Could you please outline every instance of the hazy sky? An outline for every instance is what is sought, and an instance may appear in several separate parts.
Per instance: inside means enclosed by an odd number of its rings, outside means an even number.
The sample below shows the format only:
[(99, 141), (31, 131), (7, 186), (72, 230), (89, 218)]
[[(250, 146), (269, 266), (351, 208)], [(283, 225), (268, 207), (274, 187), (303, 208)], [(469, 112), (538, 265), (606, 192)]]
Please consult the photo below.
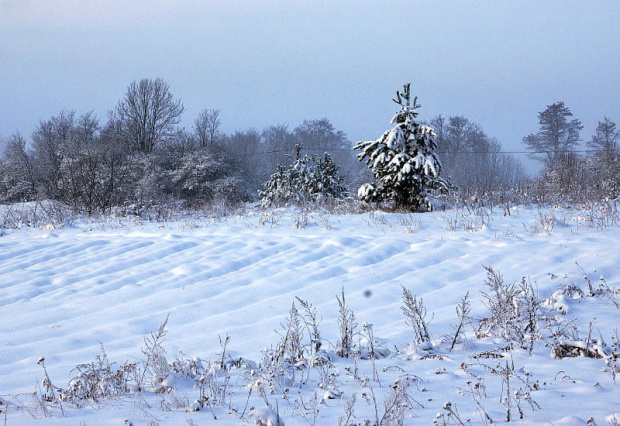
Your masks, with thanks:
[(584, 124), (583, 138), (588, 139), (604, 115), (620, 123), (620, 0), (564, 1), (545, 0), (429, 1), (190, 0), (176, 1), (152, 0), (0, 0), (0, 135), (5, 137), (17, 130), (28, 136), (40, 121), (69, 108), (81, 113), (93, 110), (103, 119), (123, 96), (130, 81), (161, 76), (186, 106), (183, 123), (188, 128), (202, 108), (219, 108), (225, 132), (282, 123), (294, 127), (303, 120), (327, 117), (353, 141), (379, 138), (396, 108), (390, 97), (408, 81), (421, 102), (421, 117), (426, 120), (437, 114), (462, 115), (479, 124), (509, 150), (522, 150), (521, 137), (537, 130), (537, 114), (553, 102), (562, 100)]

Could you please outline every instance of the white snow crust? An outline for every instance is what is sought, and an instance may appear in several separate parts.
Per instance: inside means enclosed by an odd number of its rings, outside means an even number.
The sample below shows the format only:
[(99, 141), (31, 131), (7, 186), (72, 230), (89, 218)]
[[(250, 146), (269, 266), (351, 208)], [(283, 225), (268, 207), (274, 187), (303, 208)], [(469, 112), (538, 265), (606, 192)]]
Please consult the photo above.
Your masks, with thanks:
[[(262, 350), (276, 344), (284, 318), (296, 296), (316, 306), (326, 350), (333, 350), (338, 337), (336, 296), (343, 290), (359, 324), (372, 323), (374, 335), (393, 353), (406, 353), (413, 335), (400, 310), (402, 285), (421, 298), (432, 317), (429, 324), (436, 356), (420, 360), (421, 349), (404, 356), (376, 360), (381, 383), (369, 380), (364, 388), (349, 376), (345, 367), (354, 368), (352, 359), (333, 359), (339, 389), (321, 389), (316, 383), (307, 385), (306, 402), (315, 392), (321, 401), (316, 424), (337, 424), (348, 398), (355, 392), (357, 420), (374, 419), (374, 409), (361, 395), (372, 387), (381, 406), (391, 383), (407, 374), (421, 379), (408, 390), (416, 403), (404, 424), (431, 424), (448, 400), (458, 408), (461, 418), (481, 423), (479, 408), (467, 391), (471, 378), (461, 365), (485, 378), (487, 398), (482, 402), (495, 422), (504, 422), (505, 408), (500, 402), (501, 382), (481, 365), (496, 366), (504, 359), (475, 359), (471, 356), (499, 346), (492, 338), (476, 339), (469, 329), (470, 346), (460, 345), (451, 353), (440, 342), (456, 322), (455, 307), (468, 291), (472, 299), (472, 318), (489, 316), (483, 300), (485, 272), (482, 265), (494, 267), (509, 282), (519, 282), (524, 275), (536, 285), (541, 301), (556, 292), (559, 282), (571, 282), (585, 290), (585, 282), (576, 262), (596, 280), (601, 274), (612, 287), (620, 282), (620, 229), (616, 226), (598, 229), (585, 226), (584, 214), (573, 209), (545, 209), (544, 214), (563, 215), (566, 224), (545, 232), (536, 231), (541, 210), (515, 206), (507, 216), (501, 208), (476, 214), (456, 210), (421, 214), (391, 214), (379, 212), (355, 215), (307, 214), (307, 221), (298, 220), (304, 213), (294, 209), (252, 213), (223, 220), (200, 219), (155, 223), (125, 219), (95, 221), (83, 219), (61, 229), (27, 229), (7, 231), (0, 238), (0, 401), (27, 403), (44, 376), (38, 361), (42, 356), (53, 384), (66, 387), (76, 365), (93, 361), (103, 345), (110, 360), (119, 364), (142, 357), (143, 340), (169, 316), (165, 346), (170, 361), (179, 353), (212, 360), (220, 350), (219, 337), (230, 335), (229, 350), (258, 364)], [(535, 341), (533, 354), (517, 349), (512, 358), (518, 371), (531, 373), (530, 380), (539, 384), (532, 396), (541, 408), (533, 410), (524, 402), (524, 417), (518, 424), (579, 424), (591, 417), (603, 425), (618, 411), (620, 383), (615, 384), (601, 359), (581, 358), (553, 359), (544, 341)], [(128, 419), (136, 425), (155, 419), (159, 424), (186, 424), (188, 418), (200, 425), (215, 423), (212, 412), (162, 411), (155, 400), (141, 406), (133, 396), (67, 410), (64, 418), (57, 410), (48, 416), (9, 409), (6, 424), (121, 424)], [(589, 322), (596, 318), (594, 331), (611, 345), (614, 328), (620, 327), (620, 310), (607, 298), (562, 299), (567, 312), (552, 311), (554, 316), (575, 318), (580, 332), (587, 334)], [(259, 417), (270, 425), (276, 417), (274, 402), (278, 400), (278, 414), (287, 425), (309, 423), (276, 394), (268, 396), (272, 408), (252, 402), (254, 415), (241, 419), (224, 406), (216, 413), (222, 424), (243, 424)], [(240, 413), (248, 397), (248, 388), (231, 386), (231, 403)], [(177, 391), (193, 402), (196, 390), (190, 386)], [(356, 361), (362, 367), (372, 372), (369, 359)]]

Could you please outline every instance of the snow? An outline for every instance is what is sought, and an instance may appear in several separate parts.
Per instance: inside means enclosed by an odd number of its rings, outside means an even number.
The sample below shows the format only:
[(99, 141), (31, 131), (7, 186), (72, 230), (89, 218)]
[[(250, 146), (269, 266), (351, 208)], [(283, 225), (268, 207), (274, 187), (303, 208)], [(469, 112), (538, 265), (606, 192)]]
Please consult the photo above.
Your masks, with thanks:
[[(481, 378), (486, 390), (479, 401), (496, 423), (506, 420), (506, 408), (501, 402), (502, 380), (490, 370), (514, 361), (516, 375), (537, 384), (530, 392), (539, 409), (522, 399), (523, 421), (513, 402), (512, 417), (524, 424), (585, 424), (590, 417), (604, 425), (618, 415), (619, 388), (602, 359), (582, 358), (553, 359), (544, 340), (536, 340), (532, 354), (517, 348), (510, 358), (474, 358), (472, 354), (498, 350), (506, 343), (490, 337), (477, 339), (469, 329), (468, 340), (450, 353), (442, 339), (458, 321), (454, 309), (468, 291), (472, 301), (472, 317), (480, 319), (490, 314), (483, 303), (485, 265), (501, 272), (507, 282), (519, 282), (524, 275), (534, 283), (548, 316), (576, 323), (580, 337), (587, 338), (590, 322), (595, 320), (592, 339), (596, 352), (609, 355), (620, 312), (617, 296), (571, 298), (557, 293), (559, 286), (572, 283), (588, 293), (581, 267), (596, 281), (601, 274), (612, 288), (618, 285), (620, 273), (619, 251), (620, 229), (616, 226), (598, 229), (585, 226), (588, 213), (573, 209), (518, 207), (471, 212), (456, 210), (419, 214), (391, 214), (380, 212), (341, 215), (286, 209), (251, 213), (226, 219), (195, 218), (159, 223), (117, 218), (113, 220), (76, 220), (64, 228), (5, 230), (0, 239), (0, 407), (7, 424), (122, 424), (126, 419), (136, 425), (155, 419), (160, 424), (211, 424), (216, 416), (224, 424), (259, 423), (276, 425), (278, 414), (285, 424), (337, 424), (354, 393), (356, 421), (375, 420), (373, 394), (381, 411), (386, 397), (407, 379), (413, 408), (407, 413), (404, 424), (431, 424), (438, 415), (456, 407), (461, 419), (481, 424), (480, 412), (469, 385)], [(77, 365), (92, 362), (104, 346), (108, 359), (117, 365), (143, 360), (144, 338), (156, 331), (169, 314), (164, 345), (170, 362), (181, 352), (195, 360), (216, 360), (221, 353), (220, 338), (230, 336), (229, 350), (254, 370), (261, 361), (262, 351), (277, 344), (291, 304), (299, 297), (317, 307), (326, 357), (331, 359), (332, 384), (322, 383), (312, 372), (303, 386), (303, 365), (294, 385), (287, 388), (295, 398), (303, 397), (305, 411), (284, 398), (280, 388), (262, 398), (241, 382), (241, 373), (229, 384), (225, 405), (190, 413), (180, 408), (162, 409), (161, 394), (131, 395), (87, 404), (82, 408), (51, 409), (46, 417), (31, 396), (44, 378), (40, 357), (54, 386), (67, 387)], [(376, 342), (381, 342), (387, 356), (376, 360), (339, 358), (333, 353), (338, 336), (338, 302), (342, 288), (359, 324), (369, 323)], [(429, 313), (432, 346), (413, 348), (413, 333), (400, 310), (402, 285), (422, 299)], [(176, 389), (178, 400), (187, 395), (190, 407), (199, 392), (191, 382), (171, 374), (161, 384)], [(542, 231), (541, 217), (565, 215), (567, 224)], [(510, 384), (525, 391), (525, 385), (516, 378)], [(359, 368), (367, 378), (359, 381), (353, 372)], [(367, 345), (367, 336), (360, 335), (355, 341)], [(584, 340), (565, 342), (582, 347)]]

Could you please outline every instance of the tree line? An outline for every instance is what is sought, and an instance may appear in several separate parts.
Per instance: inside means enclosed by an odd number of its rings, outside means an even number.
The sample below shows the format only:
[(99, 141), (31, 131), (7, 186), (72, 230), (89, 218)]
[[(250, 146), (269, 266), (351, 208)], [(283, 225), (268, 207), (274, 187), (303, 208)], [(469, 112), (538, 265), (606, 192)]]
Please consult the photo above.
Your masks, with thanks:
[(251, 201), (280, 164), (292, 163), (296, 145), (302, 145), (306, 151), (329, 152), (345, 172), (345, 180), (351, 185), (358, 167), (352, 153), (350, 143), (342, 131), (336, 130), (328, 119), (308, 120), (291, 130), (285, 125), (270, 126), (262, 130), (248, 129), (226, 134), (221, 131), (220, 111), (216, 109), (202, 109), (190, 130), (178, 126), (185, 106), (173, 96), (168, 85), (161, 79), (145, 79), (129, 85), (124, 97), (109, 114), (104, 123), (91, 112), (80, 115), (73, 111), (63, 111), (47, 120), (41, 120), (29, 140), (17, 132), (6, 141), (0, 162), (0, 198), (4, 203), (45, 199), (58, 200), (90, 213), (125, 205), (145, 206), (173, 202), (194, 206), (218, 200), (230, 204)]
[[(182, 101), (174, 97), (168, 85), (161, 79), (144, 79), (130, 84), (124, 96), (103, 121), (90, 112), (80, 115), (73, 111), (63, 111), (48, 119), (40, 121), (28, 140), (17, 132), (7, 139), (0, 161), (0, 202), (14, 202), (48, 199), (60, 201), (88, 213), (129, 205), (141, 208), (156, 204), (177, 203), (191, 208), (216, 201), (233, 204), (251, 201), (264, 194), (274, 176), (310, 164), (319, 157), (314, 173), (332, 181), (338, 196), (355, 195), (361, 184), (369, 179), (371, 172), (356, 158), (353, 145), (342, 131), (336, 129), (327, 118), (304, 121), (292, 129), (282, 123), (261, 129), (242, 129), (226, 135), (221, 129), (221, 112), (216, 109), (202, 109), (189, 129), (179, 127), (184, 109)], [(520, 161), (502, 151), (501, 143), (487, 135), (480, 126), (461, 116), (446, 117), (439, 115), (427, 123), (433, 130), (439, 158), (443, 164), (443, 176), (461, 191), (483, 193), (514, 188), (527, 179)], [(576, 179), (575, 175), (563, 176), (564, 167), (579, 165), (585, 171), (591, 172), (585, 162), (596, 162), (598, 186), (617, 188), (618, 133), (612, 120), (603, 121), (589, 144), (597, 152), (586, 158), (569, 154), (579, 140), (580, 124), (567, 118), (566, 110), (557, 107), (556, 124), (547, 122), (553, 114), (541, 113), (541, 130), (523, 139), (529, 148), (546, 153), (544, 174), (546, 181), (570, 186), (566, 179)], [(559, 128), (557, 135), (550, 133)]]

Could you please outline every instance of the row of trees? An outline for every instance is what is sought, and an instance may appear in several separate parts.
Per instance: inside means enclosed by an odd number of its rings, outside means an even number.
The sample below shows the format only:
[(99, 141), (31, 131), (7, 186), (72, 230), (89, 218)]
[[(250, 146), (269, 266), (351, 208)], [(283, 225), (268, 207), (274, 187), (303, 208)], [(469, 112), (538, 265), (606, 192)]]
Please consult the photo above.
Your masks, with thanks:
[[(10, 202), (40, 199), (57, 199), (88, 212), (104, 211), (113, 206), (127, 205), (146, 206), (155, 203), (178, 201), (191, 205), (220, 200), (230, 203), (250, 201), (260, 194), (271, 205), (300, 201), (300, 197), (315, 200), (321, 191), (333, 198), (355, 193), (362, 183), (374, 175), (376, 182), (365, 186), (359, 197), (366, 201), (381, 201), (391, 179), (389, 168), (401, 170), (399, 195), (392, 200), (416, 210), (427, 206), (426, 186), (456, 186), (466, 192), (486, 193), (512, 188), (526, 180), (523, 168), (515, 158), (503, 153), (500, 142), (487, 136), (481, 127), (462, 116), (438, 116), (426, 123), (417, 122), (417, 104), (411, 101), (408, 84), (395, 100), (401, 108), (394, 118), (395, 127), (375, 141), (358, 143), (357, 148), (362, 151), (356, 160), (351, 142), (326, 119), (307, 120), (291, 130), (287, 125), (274, 125), (261, 130), (247, 129), (228, 134), (221, 131), (220, 111), (215, 109), (202, 110), (189, 130), (179, 126), (184, 109), (182, 102), (174, 97), (164, 80), (144, 80), (130, 84), (125, 95), (103, 122), (92, 113), (79, 115), (69, 110), (40, 122), (28, 141), (20, 133), (9, 137), (0, 161), (0, 200)], [(574, 193), (576, 185), (587, 181), (603, 192), (618, 195), (618, 133), (614, 123), (606, 117), (588, 144), (593, 153), (584, 157), (574, 152), (582, 126), (562, 103), (555, 103), (539, 114), (540, 130), (524, 138), (524, 142), (546, 166), (535, 187)], [(297, 194), (291, 198), (282, 194), (268, 198), (270, 188), (285, 188), (288, 180), (296, 182)], [(435, 170), (421, 187), (423, 167)], [(323, 181), (310, 183), (307, 179), (320, 177)], [(368, 162), (371, 173), (358, 159)]]
[(296, 146), (303, 145), (305, 150), (314, 153), (330, 153), (344, 171), (344, 178), (349, 185), (361, 170), (354, 158), (349, 142), (343, 132), (339, 131), (326, 119), (308, 120), (290, 131), (286, 125), (271, 126), (261, 131), (249, 129), (226, 135), (221, 130), (220, 111), (212, 108), (201, 111), (190, 130), (178, 127), (184, 104), (173, 96), (167, 84), (159, 79), (131, 83), (124, 97), (103, 122), (92, 113), (79, 115), (72, 111), (64, 111), (40, 123), (32, 134), (30, 142), (18, 132), (7, 140), (0, 163), (0, 200), (8, 202), (48, 199), (59, 200), (89, 212), (104, 211), (113, 206), (125, 205), (146, 206), (155, 203), (181, 201), (187, 204), (200, 204), (218, 200), (235, 203), (252, 200), (279, 165), (294, 162)]
[(145, 205), (173, 198), (200, 201), (206, 201), (218, 197), (237, 201), (248, 200), (240, 169), (224, 150), (190, 148), (193, 144), (181, 130), (174, 135), (161, 134), (168, 142), (157, 147), (152, 136), (135, 140), (136, 145), (128, 144), (112, 119), (102, 126), (92, 113), (77, 116), (74, 112), (63, 112), (48, 120), (42, 121), (33, 133), (31, 147), (19, 133), (12, 136), (7, 144), (1, 166), (0, 191), (6, 201), (24, 201), (38, 199), (52, 199), (59, 200), (91, 213), (96, 210), (105, 211), (111, 207), (127, 204)]

